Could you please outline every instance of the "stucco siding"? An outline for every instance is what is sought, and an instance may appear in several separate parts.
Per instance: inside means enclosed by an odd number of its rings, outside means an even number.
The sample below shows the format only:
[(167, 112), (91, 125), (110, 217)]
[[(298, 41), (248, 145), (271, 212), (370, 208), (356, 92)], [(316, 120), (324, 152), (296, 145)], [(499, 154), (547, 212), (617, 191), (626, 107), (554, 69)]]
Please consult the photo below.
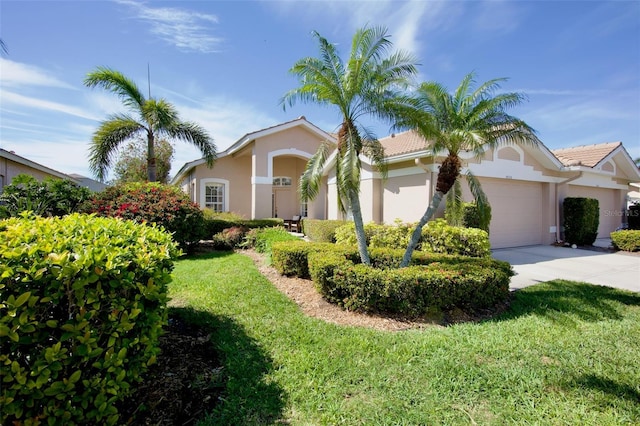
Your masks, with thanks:
[(430, 201), (430, 182), (428, 173), (420, 173), (413, 175), (390, 177), (384, 184), (382, 195), (383, 214), (382, 221), (387, 224), (393, 224), (397, 218), (404, 222), (417, 222), (427, 208)]
[(598, 199), (599, 205), (599, 217), (598, 238), (608, 238), (610, 233), (614, 231), (621, 225), (623, 217), (624, 192), (616, 189), (598, 188), (575, 185), (569, 185), (567, 193), (567, 197), (581, 197)]

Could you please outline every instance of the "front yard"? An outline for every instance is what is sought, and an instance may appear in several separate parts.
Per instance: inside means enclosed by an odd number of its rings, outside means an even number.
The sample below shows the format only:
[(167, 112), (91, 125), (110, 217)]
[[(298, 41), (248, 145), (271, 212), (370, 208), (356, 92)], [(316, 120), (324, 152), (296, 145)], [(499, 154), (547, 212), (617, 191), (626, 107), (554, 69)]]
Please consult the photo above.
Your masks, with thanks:
[(517, 291), (509, 311), (490, 321), (392, 331), (333, 324), (308, 316), (259, 272), (250, 258), (240, 253), (218, 252), (178, 260), (170, 290), (174, 312), (191, 322), (212, 325), (211, 339), (222, 360), (226, 387), (214, 410), (202, 424), (380, 425), (459, 424), (497, 425), (512, 424), (575, 424), (598, 425), (633, 424), (640, 423), (640, 298), (638, 294), (581, 283), (554, 281)]

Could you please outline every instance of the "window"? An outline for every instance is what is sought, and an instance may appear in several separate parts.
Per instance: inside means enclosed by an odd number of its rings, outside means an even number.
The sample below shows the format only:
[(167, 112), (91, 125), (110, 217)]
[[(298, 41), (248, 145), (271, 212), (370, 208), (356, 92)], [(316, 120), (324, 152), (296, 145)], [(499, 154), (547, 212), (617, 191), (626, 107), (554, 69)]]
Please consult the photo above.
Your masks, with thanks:
[(308, 203), (305, 201), (301, 201), (300, 208), (300, 216), (303, 217), (307, 217), (308, 215)]
[(211, 183), (206, 185), (205, 196), (205, 208), (209, 208), (215, 212), (225, 212), (224, 199), (224, 185), (219, 183)]
[(287, 177), (282, 176), (278, 177), (274, 177), (273, 180), (273, 186), (278, 186), (282, 187), (286, 186), (290, 186), (292, 185), (292, 181), (291, 177)]

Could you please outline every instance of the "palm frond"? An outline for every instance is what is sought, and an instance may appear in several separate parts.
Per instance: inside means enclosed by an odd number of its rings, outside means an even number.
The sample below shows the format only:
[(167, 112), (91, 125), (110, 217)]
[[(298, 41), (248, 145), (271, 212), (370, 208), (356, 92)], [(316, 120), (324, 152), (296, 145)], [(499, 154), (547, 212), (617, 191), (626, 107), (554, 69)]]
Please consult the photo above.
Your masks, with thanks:
[(217, 157), (216, 151), (217, 149), (213, 139), (209, 135), (205, 129), (195, 123), (189, 122), (177, 122), (164, 129), (161, 133), (165, 133), (172, 138), (178, 139), (189, 143), (199, 149), (208, 166), (212, 167)]
[(120, 97), (125, 105), (130, 108), (140, 112), (144, 105), (145, 99), (135, 82), (125, 76), (120, 72), (107, 67), (99, 67), (94, 71), (90, 72), (86, 77), (84, 81), (85, 86), (92, 88), (95, 87), (100, 87), (113, 93)]
[(327, 160), (334, 145), (328, 142), (324, 142), (306, 164), (305, 169), (300, 180), (299, 187), (300, 194), (302, 202), (315, 199), (319, 193), (323, 176), (323, 170)]
[(91, 171), (99, 180), (103, 181), (117, 153), (117, 148), (125, 141), (140, 133), (146, 133), (146, 128), (128, 115), (119, 115), (114, 115), (102, 123), (94, 134), (89, 149), (89, 167)]
[(480, 182), (474, 174), (468, 169), (465, 175), (471, 193), (474, 199), (478, 213), (480, 228), (485, 230), (488, 232), (491, 219), (491, 207), (488, 198), (483, 190)]

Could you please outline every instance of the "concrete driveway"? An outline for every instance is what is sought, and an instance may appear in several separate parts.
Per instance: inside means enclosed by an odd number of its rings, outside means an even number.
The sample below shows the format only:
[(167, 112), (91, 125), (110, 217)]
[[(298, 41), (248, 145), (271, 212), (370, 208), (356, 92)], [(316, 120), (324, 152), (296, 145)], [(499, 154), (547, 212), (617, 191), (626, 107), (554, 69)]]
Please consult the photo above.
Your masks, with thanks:
[(558, 279), (562, 279), (585, 282), (593, 284), (602, 285), (640, 292), (640, 255), (622, 252), (610, 253), (563, 247), (537, 245), (533, 246), (493, 250), (493, 257), (510, 263), (517, 274), (511, 278), (510, 288), (514, 290), (538, 283)]

